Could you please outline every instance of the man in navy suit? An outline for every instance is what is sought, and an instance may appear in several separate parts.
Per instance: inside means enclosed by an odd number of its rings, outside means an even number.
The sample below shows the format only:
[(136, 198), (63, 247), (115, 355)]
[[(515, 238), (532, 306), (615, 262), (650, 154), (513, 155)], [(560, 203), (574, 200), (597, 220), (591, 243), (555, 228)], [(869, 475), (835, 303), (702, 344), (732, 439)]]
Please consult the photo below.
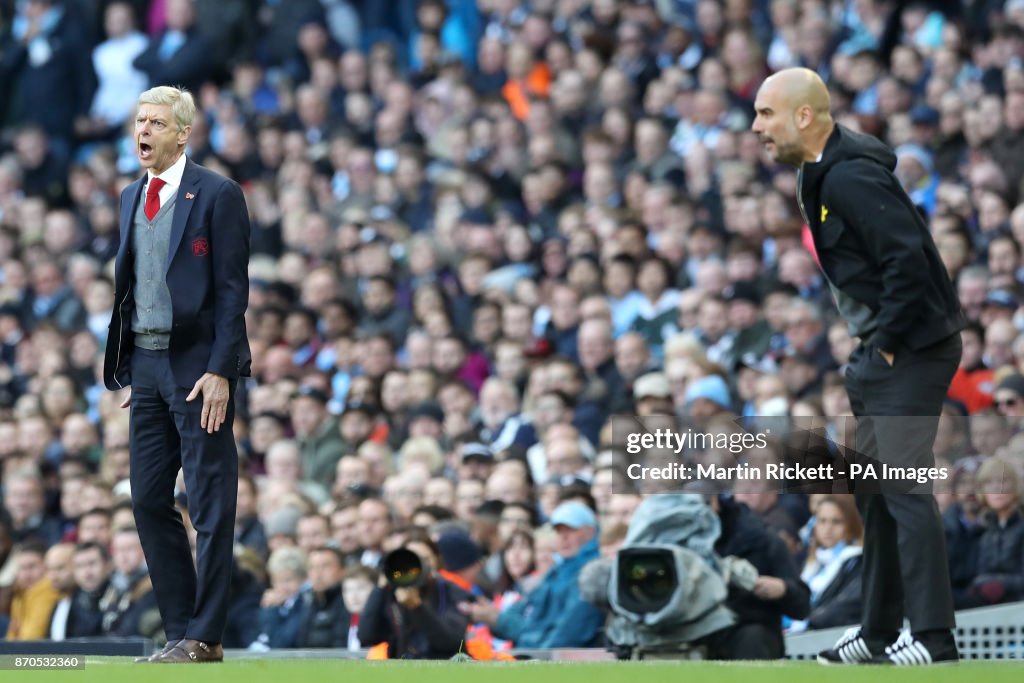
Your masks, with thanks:
[[(248, 375), (251, 358), (243, 320), (248, 300), (249, 218), (240, 185), (192, 162), (184, 155), (196, 111), (190, 92), (162, 85), (140, 95), (134, 133), (138, 160), (148, 173), (121, 192), (120, 239), (115, 272), (116, 299), (105, 356), (104, 380), (108, 390), (130, 389), (121, 407), (130, 407), (131, 491), (135, 517), (168, 641), (164, 650), (143, 661), (172, 662), (221, 661), (231, 569), (238, 468), (232, 428), (234, 388), (239, 375)], [(183, 521), (173, 502), (177, 469), (183, 469), (190, 519), (197, 532), (195, 567)]]

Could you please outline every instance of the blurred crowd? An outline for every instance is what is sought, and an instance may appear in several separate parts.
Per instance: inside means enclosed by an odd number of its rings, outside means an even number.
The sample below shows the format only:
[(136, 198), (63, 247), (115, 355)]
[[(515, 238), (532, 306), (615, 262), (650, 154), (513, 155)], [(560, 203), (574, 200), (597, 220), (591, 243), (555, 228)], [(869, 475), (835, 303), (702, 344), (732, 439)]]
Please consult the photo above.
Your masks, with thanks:
[[(1024, 529), (1020, 498), (1024, 459), (1024, 1), (690, 0), (0, 0), (0, 617), (9, 638), (162, 635), (129, 500), (128, 420), (119, 395), (103, 390), (100, 365), (113, 303), (112, 258), (118, 248), (119, 191), (139, 175), (131, 127), (137, 95), (152, 84), (190, 88), (200, 109), (187, 150), (188, 157), (241, 183), (253, 226), (248, 327), (254, 374), (239, 385), (235, 430), (241, 458), (232, 605), (225, 647), (365, 647), (387, 641), (391, 656), (451, 656), (468, 632), (497, 649), (601, 645), (603, 614), (580, 598), (575, 579), (585, 562), (616, 551), (645, 492), (624, 474), (610, 427), (611, 415), (818, 418), (827, 426), (850, 414), (842, 369), (856, 343), (838, 318), (794, 199), (796, 172), (769, 165), (750, 127), (755, 90), (771, 71), (800, 64), (827, 80), (837, 122), (878, 136), (897, 151), (896, 174), (928, 221), (971, 324), (935, 444), (936, 456), (954, 475), (935, 489), (947, 523), (953, 582), (961, 607), (1024, 599)], [(708, 496), (723, 521), (722, 555), (752, 553), (762, 583), (729, 596), (735, 611), (779, 637), (762, 653), (730, 640), (731, 651), (777, 657), (783, 632), (856, 622), (858, 614), (860, 519), (847, 496), (783, 494), (753, 486), (729, 496)], [(414, 592), (387, 589), (380, 560), (398, 546), (416, 551), (432, 578)], [(749, 538), (773, 538), (781, 553), (750, 545)], [(176, 499), (188, 526), (188, 496), (182, 483)]]

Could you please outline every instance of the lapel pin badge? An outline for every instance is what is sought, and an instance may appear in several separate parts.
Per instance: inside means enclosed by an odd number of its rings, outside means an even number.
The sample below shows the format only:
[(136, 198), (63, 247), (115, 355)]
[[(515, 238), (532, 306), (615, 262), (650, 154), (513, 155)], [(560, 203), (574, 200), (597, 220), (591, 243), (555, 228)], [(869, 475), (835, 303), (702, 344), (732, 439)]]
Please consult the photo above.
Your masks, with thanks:
[(185, 194), (185, 199), (189, 200), (193, 199), (195, 195), (193, 193), (189, 192)]

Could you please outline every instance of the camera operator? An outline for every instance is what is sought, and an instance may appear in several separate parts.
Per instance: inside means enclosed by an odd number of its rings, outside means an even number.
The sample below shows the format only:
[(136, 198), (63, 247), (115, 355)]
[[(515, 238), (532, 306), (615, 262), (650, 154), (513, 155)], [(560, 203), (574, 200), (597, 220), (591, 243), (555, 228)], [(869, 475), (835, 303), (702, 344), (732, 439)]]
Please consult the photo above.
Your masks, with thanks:
[(708, 503), (721, 520), (721, 534), (715, 545), (715, 552), (721, 557), (734, 556), (747, 561), (758, 571), (758, 577), (749, 590), (730, 582), (727, 605), (739, 617), (736, 625), (713, 636), (708, 648), (711, 658), (738, 660), (783, 658), (785, 654), (782, 618), (805, 619), (810, 612), (809, 589), (801, 580), (784, 541), (765, 526), (747, 506), (726, 495), (710, 495)]
[(372, 647), (386, 642), (386, 658), (447, 659), (458, 653), (464, 640), (469, 619), (459, 611), (457, 604), (473, 599), (470, 594), (437, 575), (440, 562), (440, 554), (436, 544), (423, 532), (410, 531), (402, 548), (418, 555), (421, 572), (420, 579), (407, 586), (397, 586), (387, 582), (387, 577), (371, 592), (359, 621), (358, 638), (362, 645)]

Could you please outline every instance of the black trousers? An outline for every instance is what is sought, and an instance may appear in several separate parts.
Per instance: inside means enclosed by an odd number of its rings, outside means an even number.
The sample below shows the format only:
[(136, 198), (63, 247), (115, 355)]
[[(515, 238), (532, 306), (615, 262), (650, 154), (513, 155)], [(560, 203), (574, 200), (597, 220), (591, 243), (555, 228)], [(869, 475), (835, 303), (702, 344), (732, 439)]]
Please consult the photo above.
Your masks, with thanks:
[[(238, 458), (232, 430), (234, 387), (228, 404), (226, 420), (213, 435), (201, 429), (202, 395), (190, 402), (184, 401), (191, 389), (178, 386), (171, 370), (168, 353), (135, 348), (131, 359), (130, 480), (134, 514), (168, 641), (186, 638), (216, 644), (221, 642), (226, 620), (233, 556), (233, 536), (238, 476)], [(174, 486), (179, 467), (183, 470), (191, 522), (197, 532), (195, 564), (181, 515), (174, 506)]]
[[(951, 589), (941, 518), (929, 484), (877, 480), (853, 482), (857, 502), (864, 524), (862, 623), (865, 633), (876, 638), (895, 637), (907, 617), (913, 632), (950, 629), (955, 625)], [(847, 387), (853, 411), (857, 419), (856, 462), (874, 465), (880, 478), (882, 465), (902, 467), (934, 467), (933, 445), (942, 404), (960, 359), (962, 347), (959, 333), (944, 340), (919, 352), (896, 348), (894, 365), (890, 367), (875, 347), (863, 344), (854, 351), (847, 370)]]

